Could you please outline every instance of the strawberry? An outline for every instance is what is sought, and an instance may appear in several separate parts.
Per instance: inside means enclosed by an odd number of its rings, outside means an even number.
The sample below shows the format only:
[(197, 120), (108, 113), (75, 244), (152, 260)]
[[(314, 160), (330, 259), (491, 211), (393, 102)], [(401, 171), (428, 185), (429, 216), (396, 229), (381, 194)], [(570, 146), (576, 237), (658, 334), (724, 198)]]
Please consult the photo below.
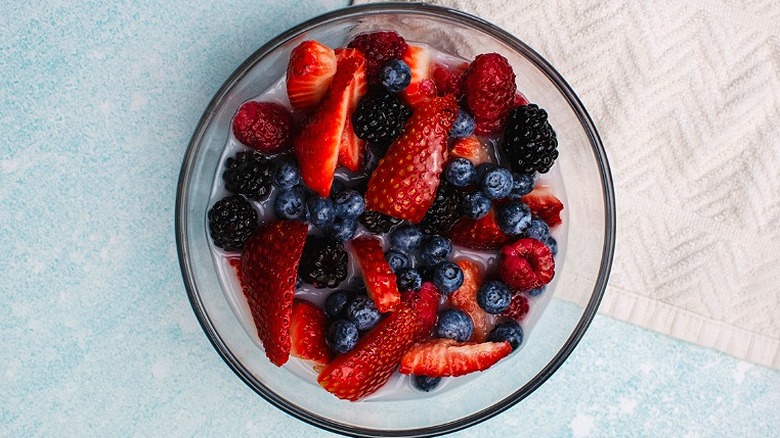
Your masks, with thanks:
[(514, 96), (513, 107), (514, 108), (522, 106), (527, 105), (530, 103), (522, 93), (518, 91)]
[(450, 150), (449, 156), (453, 158), (465, 158), (471, 161), (476, 166), (480, 164), (492, 162), (493, 160), (487, 147), (475, 136), (470, 136), (458, 139), (454, 142)]
[(439, 64), (435, 64), (432, 69), (431, 78), (435, 84), (439, 95), (455, 94), (459, 99), (463, 93), (463, 76), (465, 71), (468, 67), (469, 63), (464, 63), (452, 69), (446, 66)]
[(530, 310), (530, 304), (528, 299), (524, 293), (515, 292), (512, 298), (509, 308), (501, 314), (501, 316), (508, 317), (517, 321), (520, 322), (527, 316)]
[(546, 222), (548, 226), (553, 227), (562, 223), (560, 213), (563, 209), (563, 204), (552, 192), (550, 188), (545, 186), (537, 186), (528, 194), (522, 197), (522, 201), (529, 207), (532, 213)]
[(432, 283), (425, 283), (419, 292), (410, 292), (402, 294), (401, 302), (397, 310), (389, 315), (360, 339), (355, 347), (347, 353), (338, 356), (322, 370), (318, 378), (320, 385), (339, 398), (354, 401), (374, 392), (386, 383), (398, 365), (403, 355), (414, 343), (428, 338), (436, 320), (436, 314), (439, 301), (439, 295)]
[(256, 231), (246, 242), (241, 258), (241, 278), (244, 285), (243, 290), (248, 302), (257, 330), (258, 335), (271, 362), (278, 366), (283, 365), (288, 359), (291, 347), (290, 330), (290, 322), (299, 262), (308, 230), (308, 225), (297, 221), (277, 221), (270, 223)]
[(290, 321), (290, 327), (291, 347), (290, 354), (301, 359), (313, 361), (320, 364), (327, 364), (332, 357), (332, 353), (326, 342), (326, 336), (328, 320), (324, 312), (317, 306), (305, 300), (294, 299)]
[(463, 217), (449, 230), (449, 236), (453, 243), (473, 249), (482, 250), (489, 250), (499, 248), (511, 239), (501, 231), (495, 217), (495, 209), (491, 209), (486, 216), (478, 220), (475, 220), (467, 217)]
[(380, 240), (374, 237), (364, 236), (351, 241), (352, 248), (362, 273), (364, 283), (369, 295), (375, 303), (381, 313), (392, 311), (400, 304), (400, 295), (396, 283), (397, 279), (385, 257)]
[[(351, 85), (352, 89), (352, 94), (341, 142), (339, 149), (338, 164), (345, 167), (354, 172), (358, 171), (362, 162), (366, 142), (357, 137), (352, 125), (352, 115), (360, 100), (367, 91), (368, 87), (365, 74), (358, 74)], [(335, 51), (337, 59), (341, 62), (342, 59), (356, 59), (359, 61), (365, 59), (363, 54), (357, 49), (340, 48)]]
[(433, 339), (415, 346), (403, 355), (399, 372), (403, 374), (409, 374), (422, 375), (430, 377), (439, 377), (460, 376), (474, 372), (485, 370), (513, 351), (511, 346), (507, 341), (495, 342), (473, 343), (469, 342), (461, 343), (451, 339)]
[(332, 49), (314, 40), (306, 40), (292, 50), (287, 68), (286, 85), (288, 97), (293, 108), (299, 111), (308, 111), (314, 109), (325, 96), (337, 69), (336, 55)]
[(488, 315), (478, 304), (476, 298), (478, 290), (482, 282), (479, 267), (474, 263), (465, 259), (461, 259), (456, 262), (463, 272), (464, 280), (460, 288), (450, 295), (448, 299), (453, 306), (465, 312), (471, 317), (474, 328), (472, 336), (470, 340), (476, 342), (483, 342), (486, 338), (489, 332), (488, 323)]
[(435, 83), (429, 79), (429, 73), (431, 64), (430, 51), (426, 48), (422, 46), (408, 45), (402, 59), (410, 68), (412, 73), (410, 85), (400, 93), (402, 97), (411, 108), (415, 108), (424, 102), (436, 96), (436, 90)]
[(505, 246), (501, 251), (498, 264), (498, 272), (502, 281), (512, 289), (518, 292), (525, 292), (548, 284), (554, 278), (555, 261), (550, 249), (543, 243), (531, 238), (522, 238), (511, 244)]
[(263, 153), (276, 154), (288, 150), (292, 144), (293, 119), (290, 111), (278, 103), (249, 101), (241, 105), (232, 121), (232, 131), (237, 140), (243, 144)]
[(367, 210), (373, 210), (400, 219), (404, 219), (414, 223), (420, 222), (434, 201), (447, 151), (447, 138), (458, 112), (458, 105), (453, 95), (432, 99), (416, 110), (407, 122), (401, 135), (390, 146), (385, 156), (371, 175), (365, 197)]
[(353, 105), (355, 92), (354, 88), (363, 82), (365, 77), (365, 60), (358, 56), (342, 58), (338, 63), (338, 68), (325, 99), (313, 114), (310, 120), (295, 141), (295, 151), (300, 168), (302, 178), (306, 185), (323, 197), (328, 197), (330, 192), (341, 146), (347, 118)]
[(375, 32), (358, 35), (351, 40), (347, 47), (360, 50), (365, 56), (367, 60), (367, 77), (370, 85), (380, 85), (380, 71), (387, 61), (394, 59), (401, 59), (407, 49), (407, 44), (403, 37), (392, 31), (385, 31), (383, 32)]
[(513, 106), (516, 89), (515, 75), (507, 59), (496, 53), (487, 53), (489, 54), (478, 55), (470, 65), (464, 76), (464, 83), (466, 103), (473, 116), (476, 123), (475, 135), (489, 135), (498, 133), (503, 130), (509, 112)]

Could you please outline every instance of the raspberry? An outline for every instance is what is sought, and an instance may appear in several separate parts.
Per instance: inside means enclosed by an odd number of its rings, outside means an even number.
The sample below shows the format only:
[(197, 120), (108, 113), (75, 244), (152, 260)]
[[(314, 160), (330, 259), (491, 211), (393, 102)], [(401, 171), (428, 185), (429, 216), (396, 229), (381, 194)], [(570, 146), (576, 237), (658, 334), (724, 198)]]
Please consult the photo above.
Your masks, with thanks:
[(515, 75), (507, 59), (497, 53), (488, 53), (476, 57), (464, 75), (464, 81), (466, 102), (476, 122), (475, 134), (480, 135), (488, 135), (495, 134), (501, 131), (505, 125), (507, 116), (512, 107), (516, 90)]
[(349, 261), (349, 256), (341, 242), (320, 236), (309, 235), (304, 246), (298, 270), (298, 274), (303, 281), (317, 288), (335, 288), (347, 277), (347, 268)]
[(462, 194), (455, 187), (443, 180), (439, 185), (433, 204), (426, 214), (422, 221), (418, 225), (419, 229), (428, 234), (435, 235), (445, 235), (461, 216), (461, 210)]
[(508, 317), (517, 321), (520, 322), (526, 317), (530, 310), (530, 306), (528, 298), (522, 293), (515, 292), (510, 304), (509, 308), (504, 312), (500, 315), (503, 316)]
[(383, 234), (388, 232), (403, 221), (402, 220), (374, 211), (365, 211), (359, 218), (360, 223), (369, 231), (376, 234)]
[(551, 251), (545, 244), (534, 239), (522, 238), (513, 243), (507, 245), (501, 250), (498, 269), (499, 276), (510, 288), (518, 292), (525, 292), (548, 284), (554, 276), (555, 262)]
[(377, 92), (368, 95), (361, 100), (352, 117), (353, 128), (357, 136), (361, 139), (384, 148), (388, 147), (392, 142), (402, 131), (404, 124), (411, 116), (412, 112), (400, 99), (386, 92)]
[(392, 31), (386, 31), (384, 32), (376, 32), (358, 35), (352, 39), (348, 45), (349, 48), (355, 48), (361, 51), (365, 55), (367, 62), (367, 78), (370, 85), (380, 85), (380, 73), (386, 62), (392, 59), (401, 59), (407, 48), (407, 44), (403, 37)]
[(548, 121), (548, 116), (545, 110), (534, 104), (530, 104), (515, 108), (510, 112), (501, 149), (508, 160), (512, 169), (517, 172), (530, 173), (536, 171), (544, 173), (549, 171), (558, 155), (557, 147), (558, 143), (556, 134)]
[(292, 145), (293, 118), (290, 112), (280, 104), (269, 102), (250, 102), (243, 103), (234, 117), (232, 124), (233, 133), (238, 141), (261, 152), (269, 154), (276, 154), (288, 150)]
[(251, 199), (261, 201), (267, 198), (271, 190), (273, 175), (273, 168), (271, 161), (258, 152), (253, 151), (249, 152), (240, 152), (226, 160), (225, 169), (222, 176), (227, 190), (236, 194), (242, 194)]
[(208, 220), (210, 233), (215, 245), (228, 251), (236, 251), (241, 249), (246, 241), (258, 227), (257, 221), (258, 217), (257, 213), (247, 200), (242, 195), (233, 195), (224, 198), (216, 203), (208, 212)]
[(452, 70), (445, 66), (436, 63), (431, 74), (431, 78), (435, 84), (439, 96), (443, 96), (449, 94), (454, 94), (459, 98), (463, 93), (463, 71), (458, 69)]

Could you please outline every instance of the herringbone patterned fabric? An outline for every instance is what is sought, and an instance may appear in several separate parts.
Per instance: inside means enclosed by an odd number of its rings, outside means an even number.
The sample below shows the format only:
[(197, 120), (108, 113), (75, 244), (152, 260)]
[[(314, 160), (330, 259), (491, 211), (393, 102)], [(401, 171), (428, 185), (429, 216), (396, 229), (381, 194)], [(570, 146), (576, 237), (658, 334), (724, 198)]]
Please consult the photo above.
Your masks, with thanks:
[(564, 75), (588, 108), (604, 140), (615, 181), (618, 211), (617, 251), (609, 287), (600, 312), (770, 367), (780, 368), (780, 2), (775, 0), (653, 1), (602, 0), (537, 2), (486, 0), (436, 0), (429, 3), (461, 9), (499, 25), (535, 48)]

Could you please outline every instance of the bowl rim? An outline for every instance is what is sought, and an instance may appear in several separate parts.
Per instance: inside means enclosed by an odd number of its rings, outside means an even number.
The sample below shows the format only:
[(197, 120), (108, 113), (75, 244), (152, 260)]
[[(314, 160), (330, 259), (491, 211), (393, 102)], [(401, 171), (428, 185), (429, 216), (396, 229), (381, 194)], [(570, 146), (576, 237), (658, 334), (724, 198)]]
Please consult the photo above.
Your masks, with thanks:
[[(604, 294), (614, 255), (616, 226), (615, 197), (611, 173), (603, 143), (591, 118), (584, 106), (567, 82), (540, 54), (508, 32), (482, 19), (458, 10), (424, 3), (389, 3), (354, 5), (328, 12), (299, 24), (273, 38), (253, 53), (231, 74), (211, 100), (200, 119), (186, 150), (178, 181), (175, 210), (175, 228), (177, 251), (184, 284), (195, 316), (212, 345), (231, 370), (251, 389), (278, 409), (302, 421), (325, 430), (349, 436), (364, 437), (387, 436), (414, 436), (425, 437), (446, 434), (467, 428), (487, 420), (503, 412), (527, 397), (552, 376), (568, 357), (579, 342), (593, 319)], [(305, 410), (280, 397), (252, 376), (222, 340), (205, 310), (189, 263), (190, 255), (185, 219), (189, 181), (202, 137), (213, 116), (232, 88), (267, 54), (286, 41), (307, 30), (326, 23), (350, 17), (381, 14), (393, 12), (409, 13), (418, 15), (443, 17), (483, 31), (522, 54), (537, 66), (557, 88), (577, 115), (581, 125), (587, 134), (600, 171), (605, 212), (605, 233), (600, 267), (593, 292), (577, 325), (558, 353), (529, 381), (510, 395), (488, 407), (452, 422), (417, 429), (389, 430), (378, 430), (345, 425)]]

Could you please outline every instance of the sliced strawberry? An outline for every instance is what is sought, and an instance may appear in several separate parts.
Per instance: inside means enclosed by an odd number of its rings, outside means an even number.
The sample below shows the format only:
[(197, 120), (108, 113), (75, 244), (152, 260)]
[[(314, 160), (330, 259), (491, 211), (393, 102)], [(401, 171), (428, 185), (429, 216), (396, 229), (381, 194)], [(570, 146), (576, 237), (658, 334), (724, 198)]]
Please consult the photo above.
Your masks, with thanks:
[(393, 311), (400, 302), (400, 294), (397, 287), (397, 279), (385, 257), (380, 240), (374, 237), (365, 236), (351, 240), (351, 245), (361, 271), (365, 285), (369, 295), (375, 303), (381, 313)]
[(354, 401), (374, 392), (386, 383), (398, 365), (403, 355), (414, 343), (428, 338), (435, 323), (437, 310), (439, 303), (439, 295), (432, 283), (425, 283), (419, 292), (410, 292), (402, 294), (401, 302), (397, 310), (386, 317), (379, 324), (360, 339), (354, 349), (347, 353), (336, 357), (319, 375), (318, 381), (323, 388), (340, 398)]
[(419, 224), (434, 201), (447, 151), (447, 139), (452, 125), (457, 117), (458, 104), (452, 95), (433, 99), (418, 109), (406, 123), (402, 134), (390, 146), (385, 156), (371, 175), (365, 197), (367, 210), (373, 210), (397, 218)]
[(459, 157), (468, 159), (476, 166), (480, 164), (493, 161), (487, 146), (482, 143), (477, 137), (473, 136), (457, 139), (453, 144), (450, 150), (450, 157), (457, 158)]
[[(362, 161), (366, 143), (355, 134), (352, 124), (352, 114), (363, 95), (368, 91), (368, 84), (366, 79), (365, 68), (363, 69), (357, 73), (352, 84), (352, 94), (338, 155), (338, 164), (345, 167), (354, 172), (359, 171)], [(359, 63), (365, 57), (358, 49), (340, 48), (335, 51), (337, 59), (341, 62), (342, 59), (357, 59)]]
[(562, 223), (560, 213), (564, 208), (562, 202), (554, 195), (549, 187), (543, 186), (536, 186), (532, 192), (522, 197), (522, 201), (527, 204), (533, 214), (537, 216), (546, 222), (548, 226), (553, 227)]
[(291, 349), (290, 354), (297, 358), (313, 361), (320, 364), (327, 364), (332, 357), (332, 353), (326, 342), (326, 336), (328, 320), (323, 310), (308, 301), (295, 299), (293, 303), (290, 325)]
[(433, 339), (413, 347), (403, 356), (399, 372), (403, 374), (412, 374), (433, 377), (439, 377), (460, 376), (474, 372), (485, 370), (513, 351), (509, 342), (460, 343), (452, 339)]
[(498, 266), (498, 272), (501, 279), (511, 288), (519, 292), (524, 292), (547, 285), (554, 278), (555, 263), (554, 258), (549, 248), (543, 243), (531, 238), (522, 238), (511, 244), (505, 246), (501, 251)]
[(473, 249), (482, 250), (489, 250), (499, 248), (511, 239), (501, 231), (496, 220), (495, 214), (495, 210), (491, 209), (489, 213), (483, 218), (476, 220), (466, 217), (461, 218), (450, 230), (449, 236), (453, 243)]
[[(429, 79), (430, 74), (431, 62), (430, 52), (426, 47), (413, 45), (408, 45), (402, 59), (410, 68), (412, 73), (411, 78), (410, 85), (400, 93), (402, 97), (413, 109), (423, 102), (431, 98), (436, 96), (436, 90), (435, 83)], [(421, 83), (427, 80), (425, 84)]]
[(241, 278), (244, 285), (243, 290), (248, 302), (256, 327), (258, 335), (271, 362), (278, 366), (283, 365), (288, 359), (291, 347), (290, 330), (290, 322), (299, 262), (309, 227), (300, 221), (277, 221), (270, 223), (256, 231), (245, 243), (241, 259)]
[(353, 85), (365, 80), (365, 60), (358, 57), (345, 57), (338, 64), (337, 72), (328, 91), (326, 98), (314, 113), (309, 121), (295, 141), (295, 151), (299, 164), (302, 177), (307, 186), (325, 198), (329, 195), (337, 163), (345, 126), (354, 97)]
[(474, 263), (465, 259), (461, 259), (456, 262), (463, 272), (464, 280), (460, 288), (450, 295), (448, 299), (453, 306), (467, 313), (471, 318), (473, 322), (474, 328), (472, 336), (470, 340), (474, 342), (484, 342), (489, 332), (488, 321), (488, 314), (478, 305), (476, 297), (479, 287), (481, 286), (482, 280), (479, 267)]
[(292, 50), (287, 69), (286, 83), (287, 93), (291, 104), (295, 110), (306, 111), (314, 109), (325, 96), (337, 69), (336, 55), (332, 49), (314, 40), (306, 40)]
[(529, 300), (524, 293), (515, 292), (512, 298), (509, 308), (501, 314), (501, 316), (508, 317), (517, 321), (520, 322), (527, 316), (530, 310), (530, 305)]

